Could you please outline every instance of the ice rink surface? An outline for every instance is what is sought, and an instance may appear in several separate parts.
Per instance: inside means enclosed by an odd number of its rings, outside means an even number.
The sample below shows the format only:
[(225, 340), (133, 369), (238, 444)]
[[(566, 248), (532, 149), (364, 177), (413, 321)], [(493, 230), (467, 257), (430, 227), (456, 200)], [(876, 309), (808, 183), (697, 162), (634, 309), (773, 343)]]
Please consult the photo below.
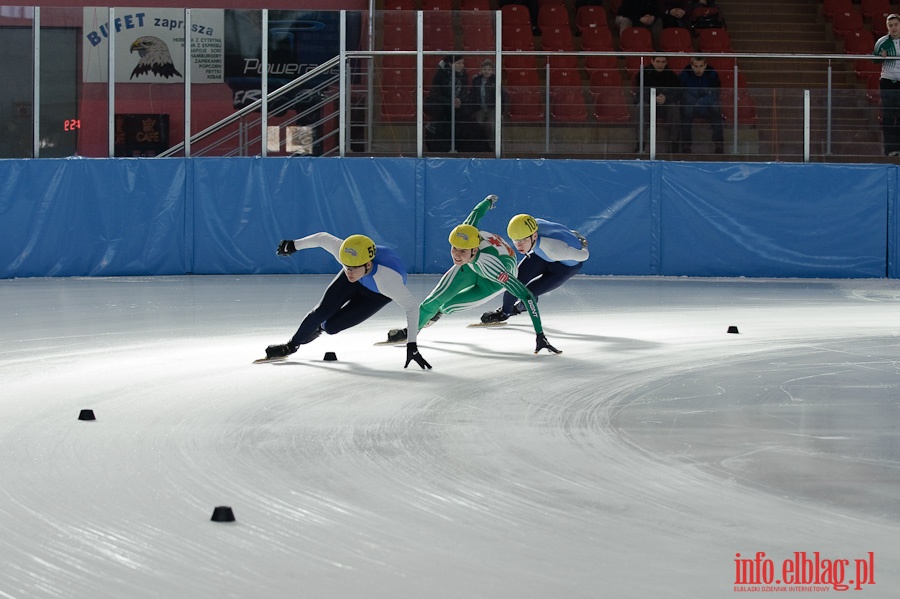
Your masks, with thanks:
[[(420, 334), (419, 347), (434, 370), (404, 369), (405, 349), (372, 346), (403, 320), (396, 304), (354, 329), (315, 341), (283, 363), (251, 365), (268, 344), (286, 341), (332, 277), (312, 275), (0, 280), (0, 599), (289, 598), (693, 598), (743, 597), (751, 559), (771, 588), (788, 588), (785, 561), (819, 573), (820, 588), (849, 584), (853, 597), (900, 597), (900, 282), (887, 280), (790, 280), (584, 277), (575, 279), (539, 302), (548, 339), (565, 353), (533, 355), (534, 333), (524, 314), (495, 329), (465, 327), (499, 302), (446, 317)], [(412, 294), (423, 299), (438, 278), (411, 277)], [(211, 522), (215, 506), (232, 506), (236, 523)], [(81, 409), (93, 409), (94, 422), (78, 420)], [(809, 596), (813, 585), (783, 595)]]

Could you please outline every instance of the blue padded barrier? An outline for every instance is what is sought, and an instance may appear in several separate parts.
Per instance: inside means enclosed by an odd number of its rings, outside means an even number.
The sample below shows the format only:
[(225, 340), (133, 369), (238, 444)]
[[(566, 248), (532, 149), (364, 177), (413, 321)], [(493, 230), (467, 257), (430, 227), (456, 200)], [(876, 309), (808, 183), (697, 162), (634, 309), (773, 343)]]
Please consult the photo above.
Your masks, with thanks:
[(661, 197), (662, 275), (775, 277), (884, 277), (887, 246), (887, 168), (869, 165), (729, 164), (659, 163), (662, 174)]
[(99, 160), (78, 159), (0, 160), (0, 277), (175, 274), (184, 273), (185, 237), (184, 223), (185, 161), (152, 161), (136, 159)]
[(279, 240), (297, 238), (320, 231), (327, 231), (339, 237), (360, 233), (370, 236), (378, 244), (393, 247), (411, 268), (418, 250), (415, 245), (416, 215), (414, 161), (399, 159), (359, 159), (347, 160), (287, 158), (212, 158), (194, 159), (194, 273), (210, 274), (281, 273), (336, 273), (336, 262), (325, 250), (302, 251), (288, 260), (274, 255)]
[(326, 230), (340, 236), (362, 232), (396, 249), (414, 273), (442, 273), (450, 264), (447, 235), (487, 193), (498, 193), (501, 202), (480, 222), (483, 229), (504, 235), (508, 218), (522, 211), (576, 228), (590, 240), (591, 255), (583, 274), (787, 277), (900, 277), (897, 166), (864, 165), (555, 160), (368, 158), (176, 158), (168, 159), (72, 159), (0, 160), (0, 277), (284, 273), (335, 273), (336, 263), (325, 251), (304, 251), (287, 260), (273, 254), (278, 240)]

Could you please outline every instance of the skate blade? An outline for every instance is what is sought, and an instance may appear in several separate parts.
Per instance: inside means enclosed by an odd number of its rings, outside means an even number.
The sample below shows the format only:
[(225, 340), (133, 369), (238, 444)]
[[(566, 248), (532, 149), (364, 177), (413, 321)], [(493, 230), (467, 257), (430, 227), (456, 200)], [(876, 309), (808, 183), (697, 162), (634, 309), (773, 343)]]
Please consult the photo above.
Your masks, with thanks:
[(402, 341), (385, 341), (377, 342), (372, 345), (376, 346), (405, 346), (407, 343), (406, 339)]
[(501, 322), (494, 322), (486, 323), (480, 322), (467, 325), (467, 328), (493, 327), (507, 326), (507, 322), (503, 321)]
[(271, 357), (273, 358), (266, 357), (254, 360), (252, 363), (255, 364), (259, 364), (273, 362), (279, 362), (287, 359), (286, 355), (281, 357)]

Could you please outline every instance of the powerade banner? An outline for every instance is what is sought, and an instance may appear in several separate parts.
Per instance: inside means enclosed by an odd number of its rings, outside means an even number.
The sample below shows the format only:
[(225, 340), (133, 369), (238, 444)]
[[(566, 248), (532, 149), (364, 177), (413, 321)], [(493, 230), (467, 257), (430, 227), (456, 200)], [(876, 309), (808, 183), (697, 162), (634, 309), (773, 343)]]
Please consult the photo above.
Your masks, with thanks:
[[(85, 82), (106, 82), (108, 78), (108, 45), (110, 29), (115, 30), (115, 83), (184, 83), (184, 10), (176, 8), (115, 8), (113, 24), (109, 23), (107, 8), (85, 7), (83, 11), (83, 76)], [(223, 79), (224, 14), (220, 9), (192, 9), (191, 14), (191, 54), (192, 62), (191, 79), (194, 84), (221, 83)]]
[[(270, 93), (339, 54), (340, 50), (340, 11), (304, 11), (270, 10), (268, 20), (268, 84)], [(225, 10), (225, 50), (224, 65), (225, 81), (233, 91), (233, 105), (237, 110), (261, 98), (261, 78), (263, 73), (261, 36), (262, 26), (260, 11), (240, 10)], [(359, 12), (347, 12), (347, 51), (359, 50), (361, 19)], [(310, 82), (309, 86), (316, 86), (317, 78)], [(287, 103), (292, 99), (282, 99), (279, 104)]]

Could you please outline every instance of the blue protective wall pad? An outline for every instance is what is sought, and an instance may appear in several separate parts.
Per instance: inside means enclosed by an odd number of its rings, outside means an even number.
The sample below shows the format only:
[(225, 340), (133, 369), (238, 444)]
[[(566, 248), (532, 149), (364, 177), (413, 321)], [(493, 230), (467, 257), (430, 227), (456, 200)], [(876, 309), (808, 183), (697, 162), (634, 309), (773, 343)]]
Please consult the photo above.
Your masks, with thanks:
[(581, 232), (590, 242), (591, 256), (582, 273), (596, 275), (736, 276), (763, 277), (897, 277), (897, 168), (892, 165), (852, 165), (627, 161), (373, 158), (257, 158), (0, 160), (0, 277), (202, 274), (334, 273), (337, 265), (325, 251), (308, 250), (285, 260), (273, 252), (279, 240), (325, 230), (341, 237), (360, 232), (397, 250), (413, 273), (441, 273), (450, 265), (447, 234), (488, 193), (498, 193), (501, 201), (481, 222), (481, 228), (503, 235), (510, 217), (523, 212), (563, 223)]

